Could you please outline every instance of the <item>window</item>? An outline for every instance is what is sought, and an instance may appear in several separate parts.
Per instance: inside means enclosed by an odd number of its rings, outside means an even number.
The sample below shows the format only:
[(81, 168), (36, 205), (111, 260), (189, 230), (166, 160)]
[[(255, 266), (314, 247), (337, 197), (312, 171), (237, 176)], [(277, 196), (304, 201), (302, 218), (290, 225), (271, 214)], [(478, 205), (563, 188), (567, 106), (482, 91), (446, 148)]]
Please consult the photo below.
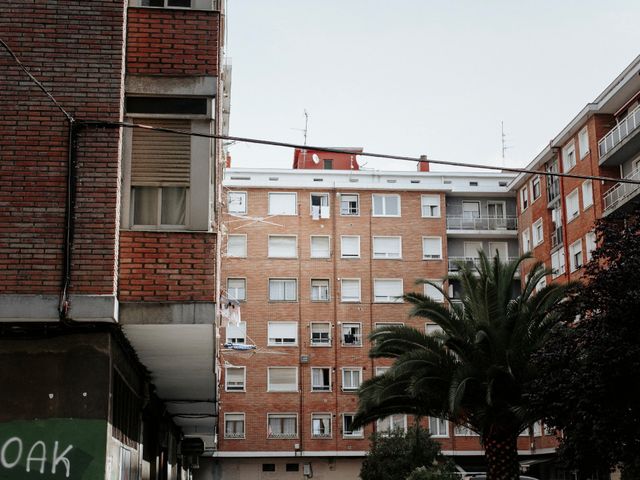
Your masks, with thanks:
[(474, 201), (468, 202), (470, 201), (463, 201), (462, 203), (463, 219), (467, 220), (480, 218), (480, 202)]
[(377, 237), (373, 236), (373, 259), (400, 259), (402, 256), (402, 237)]
[(387, 371), (389, 371), (391, 367), (387, 366), (377, 366), (379, 367), (375, 367), (375, 375), (378, 376), (384, 375)]
[(528, 207), (529, 203), (529, 196), (528, 189), (525, 185), (520, 191), (520, 199), (521, 211), (525, 211)]
[(227, 278), (227, 296), (231, 299), (241, 301), (246, 301), (246, 279), (242, 278)]
[(191, 0), (141, 0), (140, 6), (159, 7), (163, 7), (186, 8), (191, 8)]
[(262, 464), (262, 471), (265, 472), (274, 472), (276, 471), (276, 467), (275, 464), (271, 463), (264, 463), (266, 464)]
[(362, 377), (362, 369), (358, 367), (343, 367), (342, 370), (342, 391), (353, 391), (357, 390), (360, 386)]
[(463, 425), (456, 425), (454, 429), (454, 432), (455, 436), (478, 436), (478, 434), (476, 433), (468, 427)]
[(290, 439), (297, 438), (297, 414), (268, 414), (268, 438), (273, 439)]
[(329, 195), (328, 193), (318, 194), (312, 193), (310, 199), (311, 213), (312, 219), (317, 219), (324, 218), (322, 219), (330, 218)]
[(532, 427), (534, 437), (541, 437), (542, 435), (542, 425), (541, 421), (538, 421), (534, 423)]
[(343, 421), (343, 437), (350, 438), (348, 437), (355, 438), (361, 438), (365, 435), (362, 428), (354, 429), (352, 425), (355, 415), (354, 413), (345, 413), (342, 415)]
[(534, 201), (538, 199), (541, 195), (541, 187), (540, 176), (535, 176), (531, 183), (532, 197), (532, 201)]
[(533, 225), (532, 227), (533, 237), (533, 245), (534, 247), (540, 245), (544, 240), (542, 219), (538, 219)]
[(341, 328), (342, 334), (342, 341), (343, 345), (348, 346), (362, 346), (362, 331), (360, 323), (343, 323)]
[(373, 216), (387, 216), (400, 217), (400, 195), (390, 195), (374, 194), (372, 196), (373, 212)]
[(245, 413), (225, 413), (224, 416), (225, 427), (224, 432), (224, 439), (243, 439), (245, 436)]
[(359, 216), (359, 194), (340, 194), (340, 214), (343, 216)]
[(242, 321), (239, 325), (235, 325), (230, 323), (226, 328), (226, 343), (235, 344), (246, 344), (246, 322)]
[(403, 283), (402, 279), (374, 279), (374, 302), (379, 303), (402, 303), (403, 287)]
[(312, 416), (312, 425), (311, 425), (313, 438), (331, 438), (332, 434), (331, 430), (332, 416), (330, 413), (324, 414), (316, 414), (315, 412)]
[(554, 279), (560, 275), (565, 273), (565, 262), (564, 249), (560, 247), (560, 249), (556, 251), (551, 254), (551, 259), (552, 275)]
[(591, 180), (588, 180), (582, 183), (583, 210), (584, 210), (593, 205), (593, 186)]
[(526, 253), (531, 251), (531, 236), (529, 228), (527, 227), (522, 233), (522, 253)]
[(426, 323), (425, 326), (425, 332), (427, 335), (438, 334), (443, 333), (444, 331), (441, 326), (436, 324), (430, 323)]
[(268, 346), (297, 345), (297, 338), (298, 326), (297, 322), (268, 322)]
[(268, 194), (268, 203), (269, 201), (268, 212), (269, 215), (297, 215), (297, 197), (296, 193), (272, 193), (274, 192)]
[(246, 371), (245, 367), (226, 367), (225, 372), (225, 391), (245, 391)]
[(434, 437), (449, 437), (448, 430), (448, 421), (440, 418), (430, 417), (429, 420), (429, 428), (430, 434)]
[(580, 268), (583, 264), (582, 243), (582, 239), (578, 239), (578, 240), (569, 246), (570, 262), (570, 266), (571, 272), (575, 271)]
[(311, 390), (315, 392), (321, 391), (322, 392), (326, 392), (331, 391), (331, 368), (321, 368), (311, 367)]
[(325, 170), (329, 170), (333, 169), (333, 159), (323, 159), (323, 167)]
[(243, 214), (247, 213), (247, 192), (232, 192), (228, 192), (227, 201), (227, 207), (229, 213)]
[(564, 172), (567, 172), (573, 168), (576, 164), (575, 145), (573, 141), (564, 147), (562, 152), (563, 158), (563, 164)]
[(311, 236), (311, 249), (310, 254), (311, 258), (330, 258), (330, 236)]
[(286, 463), (285, 466), (285, 471), (288, 472), (298, 472), (299, 470), (299, 464), (297, 463)]
[(433, 218), (440, 217), (440, 195), (421, 195), (421, 209), (423, 218)]
[(422, 237), (423, 251), (423, 259), (431, 260), (436, 259), (442, 259), (442, 237)]
[(297, 301), (297, 279), (269, 279), (269, 301)]
[(546, 276), (540, 279), (536, 285), (535, 288), (536, 293), (540, 292), (547, 284)]
[(273, 258), (297, 258), (297, 236), (291, 236), (269, 235), (268, 240), (268, 257)]
[(341, 258), (360, 258), (360, 236), (341, 236)]
[(227, 243), (227, 257), (240, 257), (242, 258), (247, 256), (247, 235), (241, 235), (229, 235)]
[(330, 301), (329, 288), (329, 279), (311, 279), (311, 301)]
[(298, 371), (296, 367), (268, 367), (268, 392), (296, 392), (298, 389)]
[(323, 322), (314, 322), (310, 324), (311, 336), (311, 346), (331, 346), (331, 324)]
[(186, 225), (186, 211), (187, 189), (182, 187), (147, 187), (140, 186), (132, 188), (133, 206), (133, 226), (151, 226), (178, 227)]
[(399, 430), (400, 431), (407, 432), (407, 418), (406, 414), (395, 414), (390, 416), (377, 420), (376, 425), (376, 429), (378, 433), (384, 434), (388, 434), (393, 431)]
[(584, 158), (589, 151), (589, 140), (588, 131), (586, 127), (580, 131), (578, 139), (579, 139), (579, 147), (580, 159)]
[(361, 302), (360, 279), (341, 279), (341, 302)]
[(586, 234), (585, 239), (587, 257), (587, 261), (591, 260), (593, 255), (594, 250), (597, 248), (596, 238), (596, 234), (594, 232), (590, 232)]
[[(443, 292), (439, 290), (433, 285), (425, 283), (424, 286), (424, 292), (425, 296), (429, 297), (437, 302), (444, 302), (444, 296)], [(432, 283), (437, 283), (441, 290), (443, 287), (443, 282), (436, 280), (430, 280)]]
[(578, 190), (577, 188), (571, 192), (566, 198), (566, 207), (567, 211), (568, 221), (569, 222), (578, 217), (580, 212), (579, 207), (579, 199)]

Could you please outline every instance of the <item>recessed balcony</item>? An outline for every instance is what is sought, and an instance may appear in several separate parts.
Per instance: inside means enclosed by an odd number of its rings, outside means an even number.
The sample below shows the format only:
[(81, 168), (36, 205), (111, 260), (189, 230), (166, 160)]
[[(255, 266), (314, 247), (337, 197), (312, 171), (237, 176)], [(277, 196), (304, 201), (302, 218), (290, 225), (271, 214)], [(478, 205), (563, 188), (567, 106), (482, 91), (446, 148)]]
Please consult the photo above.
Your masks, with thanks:
[(598, 147), (600, 159), (600, 165), (605, 165), (610, 166), (619, 165), (638, 153), (640, 149), (640, 104), (625, 117), (598, 142)]
[[(633, 199), (635, 199), (640, 191), (640, 184), (618, 183), (606, 193), (604, 197), (604, 214), (608, 215), (614, 211), (625, 205)], [(623, 178), (627, 179), (640, 181), (640, 169), (635, 169), (628, 175)]]
[(494, 216), (465, 216), (447, 215), (447, 234), (455, 236), (477, 235), (486, 236), (517, 236), (517, 217), (513, 216), (504, 216), (500, 217)]

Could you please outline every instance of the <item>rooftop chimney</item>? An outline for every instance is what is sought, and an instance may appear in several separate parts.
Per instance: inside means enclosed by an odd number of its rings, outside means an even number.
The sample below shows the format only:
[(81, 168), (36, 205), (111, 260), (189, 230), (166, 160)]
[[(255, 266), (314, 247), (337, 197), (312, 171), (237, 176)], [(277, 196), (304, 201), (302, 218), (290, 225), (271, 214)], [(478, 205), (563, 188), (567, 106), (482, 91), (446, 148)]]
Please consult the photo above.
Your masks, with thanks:
[(417, 170), (420, 172), (429, 172), (430, 170), (430, 166), (426, 155), (420, 155), (420, 160), (417, 165)]

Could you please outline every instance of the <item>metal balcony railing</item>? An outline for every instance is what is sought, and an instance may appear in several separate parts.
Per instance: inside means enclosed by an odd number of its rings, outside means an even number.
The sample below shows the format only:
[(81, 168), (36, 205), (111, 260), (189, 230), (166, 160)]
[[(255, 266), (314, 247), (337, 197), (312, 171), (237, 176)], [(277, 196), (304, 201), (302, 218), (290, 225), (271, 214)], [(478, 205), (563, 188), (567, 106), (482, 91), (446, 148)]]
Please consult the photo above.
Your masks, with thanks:
[[(480, 259), (475, 257), (448, 257), (448, 268), (450, 272), (460, 271), (460, 264), (465, 264), (468, 266), (478, 266), (480, 262)], [(508, 257), (505, 259), (501, 258), (502, 262), (507, 261), (511, 262), (518, 257)]]
[(624, 118), (598, 142), (598, 146), (600, 158), (604, 157), (608, 153), (612, 150), (634, 131), (640, 126), (640, 104)]
[[(619, 183), (607, 192), (604, 197), (604, 208), (606, 213), (615, 210), (640, 189), (640, 185), (636, 184)], [(636, 180), (640, 180), (640, 169), (633, 170), (629, 175), (624, 177), (625, 179)]]
[(517, 230), (517, 217), (513, 216), (502, 217), (482, 216), (478, 217), (460, 216), (453, 216), (447, 215), (447, 229), (452, 230)]

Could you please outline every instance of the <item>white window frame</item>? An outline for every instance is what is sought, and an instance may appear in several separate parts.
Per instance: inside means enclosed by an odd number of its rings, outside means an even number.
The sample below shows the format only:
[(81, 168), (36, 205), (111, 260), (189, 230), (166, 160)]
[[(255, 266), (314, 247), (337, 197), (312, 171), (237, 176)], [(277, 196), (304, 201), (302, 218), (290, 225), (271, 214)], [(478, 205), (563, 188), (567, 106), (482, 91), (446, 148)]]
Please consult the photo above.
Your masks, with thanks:
[[(404, 294), (404, 287), (402, 278), (374, 278), (373, 283), (373, 303), (403, 303), (402, 295)], [(380, 295), (376, 293), (378, 286), (385, 283), (389, 284), (391, 282), (399, 282), (401, 293), (399, 297), (395, 295)]]
[(582, 159), (588, 154), (590, 150), (589, 143), (589, 138), (588, 129), (586, 126), (579, 132), (578, 137), (579, 149), (580, 159)]
[[(449, 438), (449, 421), (435, 417), (429, 417), (429, 432), (432, 438)], [(442, 427), (444, 424), (444, 434), (441, 427)], [(435, 428), (432, 427), (435, 425)]]
[(595, 232), (591, 231), (593, 232), (588, 232), (585, 236), (585, 242), (586, 260), (587, 262), (591, 260), (593, 255), (593, 251), (597, 248), (597, 238)]
[(531, 252), (532, 248), (532, 245), (531, 232), (529, 227), (526, 227), (522, 232), (522, 253), (524, 253)]
[[(294, 392), (298, 392), (299, 380), (299, 374), (298, 367), (288, 367), (275, 366), (267, 368), (267, 392), (276, 392), (281, 393)], [(295, 370), (295, 384), (290, 384), (285, 387), (278, 387), (274, 388), (271, 384), (271, 374), (272, 370)]]
[[(298, 302), (298, 282), (297, 278), (282, 278), (276, 277), (278, 278), (268, 278), (268, 294), (269, 302)], [(295, 290), (295, 298), (291, 299), (286, 298), (286, 285), (285, 288), (285, 299), (275, 299), (271, 297), (271, 282), (294, 282)]]
[[(564, 247), (562, 247), (550, 254), (551, 256), (552, 278), (556, 278), (559, 276), (564, 274), (566, 269), (565, 262), (566, 262), (564, 252)], [(555, 268), (554, 264), (557, 264), (557, 268)]]
[[(267, 337), (268, 341), (267, 346), (288, 347), (298, 346), (298, 323), (294, 321), (269, 321), (267, 324), (268, 329), (267, 330), (268, 334)], [(272, 335), (272, 325), (275, 329), (278, 326), (290, 328), (293, 326), (293, 336), (279, 337)]]
[[(359, 194), (355, 193), (341, 193), (340, 196), (340, 216), (360, 216), (360, 198)], [(344, 213), (343, 206), (342, 201), (343, 203), (343, 196), (348, 196), (355, 197), (356, 201), (356, 209), (355, 207), (356, 212), (354, 213)]]
[[(574, 242), (569, 246), (570, 264), (570, 271), (575, 272), (584, 265), (584, 252), (582, 242), (582, 238), (580, 238)], [(575, 262), (575, 258), (579, 253), (579, 263)]]
[[(360, 258), (361, 252), (361, 244), (359, 235), (341, 235), (340, 254), (342, 259), (355, 259)], [(357, 239), (357, 254), (351, 254), (345, 255), (344, 250), (344, 241), (346, 238), (353, 239)]]
[[(540, 176), (538, 175), (532, 179), (531, 184), (531, 189), (532, 203), (542, 196), (541, 183)], [(537, 186), (538, 194), (536, 197), (536, 187)]]
[(351, 433), (347, 433), (346, 424), (346, 417), (351, 417), (351, 424), (355, 416), (355, 413), (346, 412), (341, 414), (342, 420), (342, 434), (343, 438), (364, 438), (364, 430), (361, 426), (359, 429), (348, 431)]
[[(442, 260), (443, 256), (442, 237), (438, 236), (423, 236), (422, 239), (423, 260)], [(428, 256), (425, 248), (426, 244), (425, 241), (430, 239), (437, 239), (439, 243), (439, 250), (437, 256), (430, 254)]]
[[(408, 419), (406, 414), (393, 414), (386, 417), (376, 420), (376, 432), (383, 436), (387, 436), (394, 431), (398, 430), (406, 433), (408, 428)], [(388, 428), (384, 428), (382, 424), (387, 421), (389, 422)], [(400, 426), (397, 424), (400, 423)]]
[[(565, 202), (567, 214), (567, 223), (569, 223), (580, 216), (580, 206), (578, 188), (576, 188), (566, 196), (566, 200)], [(570, 207), (575, 204), (575, 209)]]
[(441, 326), (434, 323), (425, 323), (425, 332), (427, 335), (431, 335), (436, 333), (440, 333), (444, 332), (443, 328)]
[(468, 427), (464, 425), (455, 425), (454, 428), (454, 436), (467, 437), (477, 437), (478, 435), (477, 433), (473, 431)]
[[(429, 297), (438, 302), (441, 303), (445, 301), (445, 297), (443, 293), (436, 290), (436, 288), (432, 285), (425, 283), (424, 286), (424, 295)], [(444, 288), (444, 283), (442, 280), (434, 279), (429, 279), (429, 281), (439, 284), (442, 289)], [(432, 291), (433, 295), (430, 293)]]
[(524, 212), (529, 206), (529, 199), (528, 186), (526, 185), (521, 188), (520, 193), (520, 202), (521, 212)]
[[(330, 347), (332, 344), (332, 326), (330, 322), (310, 322), (310, 345), (316, 347), (320, 346), (325, 347)], [(313, 334), (316, 333), (322, 334), (326, 332), (319, 331), (314, 333), (314, 325), (323, 325), (327, 326), (328, 333), (327, 331), (328, 336), (327, 341), (320, 341), (314, 340)]]
[(582, 183), (581, 188), (582, 192), (583, 210), (591, 207), (594, 203), (593, 188), (593, 184), (592, 180), (587, 180)]
[(422, 218), (441, 218), (441, 196), (437, 194), (435, 195), (421, 195), (421, 214)]
[(315, 193), (311, 192), (309, 198), (310, 214), (313, 218), (314, 215), (313, 197), (318, 197), (326, 199), (326, 205), (324, 205), (321, 199), (321, 204), (318, 210), (317, 219), (326, 219), (330, 218), (330, 197), (329, 193)]
[[(313, 365), (310, 369), (310, 380), (311, 392), (321, 392), (325, 393), (328, 392), (332, 392), (333, 383), (332, 374), (332, 367), (313, 367)], [(321, 370), (325, 371), (325, 370), (329, 372), (329, 378), (328, 376), (329, 381), (328, 385), (322, 385), (319, 389), (314, 383), (314, 370)]]
[[(297, 413), (290, 413), (287, 412), (283, 413), (267, 413), (267, 439), (297, 439), (299, 434), (299, 430), (298, 426), (299, 422)], [(270, 420), (273, 419), (295, 419), (295, 431), (293, 434), (275, 433), (271, 433)]]
[[(331, 439), (333, 435), (333, 415), (330, 413), (311, 413), (311, 438), (318, 439)], [(314, 420), (328, 420), (329, 432), (322, 434), (316, 434), (314, 428)]]
[[(231, 440), (245, 439), (246, 433), (246, 418), (244, 412), (224, 412), (224, 430), (223, 434), (225, 439)], [(242, 434), (229, 434), (227, 431), (227, 419), (229, 416), (229, 421), (242, 422)], [(243, 417), (240, 419), (231, 419), (232, 416), (239, 417)]]
[[(331, 258), (331, 237), (327, 235), (310, 235), (310, 258)], [(313, 244), (315, 239), (326, 239), (328, 245), (327, 246), (326, 255), (320, 255), (314, 254), (314, 248)], [(315, 251), (318, 252), (318, 250)]]
[[(239, 214), (247, 214), (248, 208), (247, 199), (248, 201), (248, 196), (246, 191), (228, 191), (227, 198), (227, 209), (228, 213)], [(237, 197), (235, 196), (244, 198), (240, 201), (240, 205), (244, 208), (236, 209), (232, 209), (232, 205), (235, 204), (235, 200), (232, 200), (232, 197)]]
[[(362, 367), (341, 367), (341, 390), (344, 392), (356, 392), (363, 383), (363, 371)], [(349, 381), (352, 383), (354, 379), (358, 379), (357, 386), (346, 386), (345, 378), (350, 377)]]
[[(341, 286), (341, 290), (340, 295), (341, 295), (340, 299), (342, 303), (357, 303), (361, 302), (362, 297), (361, 286), (361, 278), (340, 278)], [(343, 295), (344, 289), (344, 282), (357, 282), (358, 288), (358, 295), (357, 299), (355, 298), (345, 298), (344, 293)]]
[[(391, 259), (393, 260), (402, 259), (402, 236), (372, 236), (372, 259)], [(382, 239), (393, 239), (397, 241), (397, 252), (393, 251), (382, 251), (379, 244)]]
[[(341, 345), (347, 347), (362, 347), (363, 343), (363, 332), (362, 323), (358, 322), (345, 322), (340, 325), (340, 335)], [(345, 342), (345, 328), (357, 328), (359, 332), (354, 334), (354, 343), (349, 343)]]
[[(227, 279), (226, 284), (227, 296), (231, 299), (243, 302), (247, 300), (247, 279), (243, 277), (231, 277)], [(231, 295), (232, 288), (229, 283), (233, 281), (243, 281), (243, 294), (241, 298), (237, 295)], [(235, 286), (232, 290), (236, 291), (239, 289)]]
[(379, 376), (383, 375), (392, 368), (390, 367), (392, 366), (376, 366), (375, 369), (375, 376)]
[[(276, 258), (293, 259), (298, 258), (298, 242), (297, 235), (268, 235), (268, 258)], [(284, 254), (277, 254), (274, 251), (274, 247), (272, 244), (272, 239), (293, 239), (293, 250)], [(287, 245), (288, 248), (291, 248), (291, 245)]]
[[(396, 194), (372, 194), (372, 217), (401, 217), (401, 199), (400, 195)], [(387, 214), (387, 199), (392, 197), (397, 198), (398, 206), (398, 214)], [(382, 198), (382, 213), (375, 213), (375, 201), (376, 197)]]
[[(297, 199), (297, 192), (268, 192), (268, 215), (273, 216), (297, 216), (298, 212)], [(272, 198), (275, 198), (277, 196), (293, 196), (294, 200), (294, 209), (293, 214), (287, 211), (283, 212), (276, 211), (274, 207), (272, 210)]]
[[(246, 366), (225, 366), (225, 392), (246, 392)], [(235, 369), (242, 370), (243, 377), (242, 384), (240, 388), (229, 388), (229, 369)]]
[[(226, 258), (247, 258), (247, 241), (248, 239), (247, 234), (229, 234), (227, 237), (227, 247)], [(231, 254), (231, 239), (233, 238), (238, 240), (242, 239), (240, 249), (239, 247), (240, 252), (237, 254)]]
[(565, 173), (568, 172), (575, 167), (577, 163), (577, 159), (575, 146), (575, 142), (573, 140), (563, 147), (562, 152), (562, 158), (563, 170)]
[[(540, 245), (544, 242), (544, 231), (543, 222), (542, 218), (540, 218), (534, 222), (532, 226), (532, 235), (533, 247), (536, 247)], [(538, 226), (540, 227), (539, 230), (540, 234), (538, 236)]]
[[(331, 288), (330, 279), (316, 278), (312, 278), (310, 281), (310, 302), (331, 302)], [(322, 286), (318, 285), (318, 282), (326, 283), (326, 295), (323, 299), (321, 295), (314, 299), (314, 292), (317, 291), (321, 293), (323, 290)], [(316, 283), (316, 285), (313, 284)]]
[[(225, 343), (246, 344), (247, 337), (246, 330), (247, 325), (245, 321), (241, 321), (238, 326), (236, 326), (229, 324), (225, 329)], [(233, 342), (230, 340), (241, 338), (239, 337), (234, 337), (230, 336), (231, 330), (238, 330), (244, 335), (241, 342)]]

